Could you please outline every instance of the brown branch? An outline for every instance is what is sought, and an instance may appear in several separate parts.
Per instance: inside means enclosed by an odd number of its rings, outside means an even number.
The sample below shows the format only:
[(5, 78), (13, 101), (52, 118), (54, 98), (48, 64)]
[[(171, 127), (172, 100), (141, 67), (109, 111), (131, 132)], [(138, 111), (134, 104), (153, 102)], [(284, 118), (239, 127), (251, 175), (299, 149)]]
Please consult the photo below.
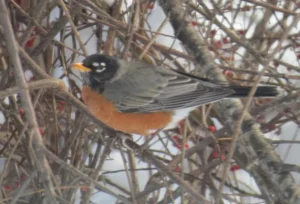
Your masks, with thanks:
[(138, 29), (138, 27), (140, 23), (140, 18), (139, 20), (140, 12), (140, 1), (138, 0), (136, 0), (132, 6), (134, 10), (135, 11), (132, 11), (133, 16), (132, 25), (129, 25), (129, 31), (127, 37), (126, 35), (127, 40), (126, 44), (121, 56), (122, 58), (126, 58), (127, 53), (129, 50), (130, 49), (134, 34)]
[(270, 143), (275, 144), (300, 144), (300, 141), (294, 140), (269, 140)]
[[(267, 193), (266, 189), (272, 189), (279, 194), (284, 194), (286, 199), (290, 199), (289, 203), (295, 203), (300, 202), (300, 197), (298, 187), (290, 174), (276, 174), (269, 169), (268, 163), (272, 161), (280, 161), (279, 157), (272, 149), (269, 144), (264, 138), (261, 132), (250, 115), (246, 114), (245, 119), (241, 127), (242, 137), (246, 144), (251, 145), (251, 148), (246, 148), (243, 143), (239, 141), (237, 145), (237, 149), (235, 153), (235, 157), (240, 165), (249, 171), (256, 181), (263, 192)], [(203, 41), (196, 32), (192, 25), (186, 22), (187, 17), (181, 3), (177, 0), (160, 0), (160, 3), (167, 15), (170, 15), (170, 20), (173, 26), (175, 33), (190, 53), (195, 56), (197, 64), (202, 66), (197, 69), (214, 79), (225, 81), (225, 79), (217, 68), (211, 63), (214, 60), (207, 54), (208, 52), (203, 45)], [(217, 112), (226, 122), (232, 132), (234, 127), (233, 124), (236, 124), (243, 109), (242, 104), (237, 100), (230, 99), (219, 102), (214, 105)], [(251, 48), (247, 43), (243, 42), (241, 45), (250, 50), (250, 51), (260, 63), (266, 61)], [(231, 37), (237, 39), (236, 35), (230, 31), (227, 34)], [(258, 158), (261, 160), (254, 160), (258, 163), (253, 164), (253, 158)], [(273, 185), (268, 185), (269, 181)], [(223, 25), (222, 30), (226, 29)], [(212, 22), (216, 22), (215, 18)], [(268, 187), (264, 188), (267, 184)], [(219, 23), (218, 26), (222, 26)], [(266, 160), (266, 155), (268, 155)]]
[[(44, 80), (40, 80), (28, 83), (28, 89), (32, 90), (39, 89), (48, 89), (46, 88), (53, 89), (58, 89), (62, 87), (64, 87), (64, 85), (62, 81), (57, 79), (42, 79)], [(3, 99), (9, 96), (20, 93), (22, 92), (23, 88), (17, 87), (17, 86), (15, 87), (7, 88), (7, 89), (0, 92), (0, 99)]]
[(69, 11), (66, 6), (63, 0), (59, 0), (59, 3), (64, 11), (68, 20), (71, 25), (73, 31), (79, 43), (80, 47), (84, 54), (85, 55), (89, 54), (88, 53), (86, 49), (85, 48), (84, 43), (83, 43), (79, 33), (73, 21)]
[(47, 150), (44, 151), (46, 151), (49, 158), (50, 158), (57, 163), (61, 165), (60, 166), (68, 171), (74, 175), (78, 176), (82, 179), (91, 183), (96, 187), (105, 192), (121, 200), (122, 201), (127, 204), (132, 204), (132, 203), (122, 196), (115, 193), (104, 186), (92, 178), (91, 178), (87, 175), (81, 172), (81, 171), (74, 167), (68, 164), (64, 161), (59, 158), (51, 152)]
[(224, 171), (222, 176), (222, 180), (219, 189), (219, 195), (216, 200), (216, 203), (219, 204), (219, 203), (221, 199), (221, 193), (223, 189), (225, 182), (225, 180), (230, 168), (231, 158), (232, 160), (235, 151), (238, 138), (240, 134), (241, 127), (244, 119), (248, 113), (249, 112), (247, 112), (250, 106), (251, 102), (252, 99), (263, 76), (265, 71), (269, 69), (269, 64), (280, 49), (283, 42), (287, 37), (292, 28), (297, 24), (298, 20), (298, 16), (296, 16), (293, 20), (291, 24), (289, 26), (285, 31), (285, 32), (282, 36), (277, 46), (270, 55), (268, 55), (266, 60), (264, 60), (264, 67), (260, 73), (253, 86), (250, 92), (243, 110), (240, 117), (237, 122), (234, 132), (229, 150), (226, 161), (224, 165)]
[[(24, 33), (19, 39), (19, 44), (22, 46), (20, 47), (24, 47), (25, 43), (27, 42), (31, 35), (34, 30), (35, 26), (35, 21), (31, 21), (30, 23), (24, 32)], [(33, 13), (32, 19), (41, 19), (41, 15), (42, 15), (44, 11), (46, 6), (49, 2), (45, 1), (41, 1), (43, 2), (39, 2), (39, 4), (34, 8), (32, 13)], [(14, 3), (15, 5), (15, 2)]]
[[(58, 33), (61, 29), (65, 27), (65, 25), (69, 22), (69, 18), (66, 16), (61, 16), (53, 25), (50, 31), (48, 32), (46, 36), (41, 36), (41, 39), (39, 45), (38, 44), (30, 54), (33, 58), (34, 58), (40, 54), (52, 41), (53, 39)], [(70, 17), (72, 17), (80, 13), (81, 9), (80, 7), (72, 6), (72, 7), (70, 11)]]
[(267, 8), (272, 10), (281, 12), (287, 14), (294, 16), (298, 15), (297, 14), (297, 13), (290, 10), (289, 10), (275, 6), (269, 3), (261, 1), (253, 0), (243, 0), (243, 1), (251, 3), (257, 5)]
[[(289, 173), (293, 171), (299, 172), (299, 166), (284, 164), (273, 151), (281, 142), (297, 145), (299, 141), (293, 142), (291, 138), (278, 142), (263, 139), (263, 132), (274, 130), (283, 137), (280, 127), (290, 121), (299, 123), (299, 92), (297, 88), (299, 55), (297, 39), (300, 35), (297, 29), (286, 36), (290, 21), (298, 11), (296, 2), (257, 1), (249, 0), (234, 2), (228, 0), (217, 3), (211, 2), (211, 6), (200, 1), (163, 0), (170, 9), (163, 8), (167, 13), (154, 26), (153, 17), (161, 14), (151, 0), (130, 3), (120, 0), (114, 6), (109, 6), (103, 1), (78, 0), (70, 2), (63, 1), (39, 2), (35, 0), (24, 0), (20, 1), (8, 0), (11, 23), (20, 44), (24, 44), (34, 26), (41, 40), (37, 46), (43, 46), (37, 54), (39, 58), (29, 54), (32, 49), (27, 43), (24, 48), (18, 48), (24, 71), (31, 70), (34, 77), (27, 83), (46, 148), (69, 165), (104, 187), (117, 190), (127, 202), (143, 203), (147, 202), (168, 203), (175, 199), (194, 203), (193, 192), (168, 177), (169, 172), (165, 167), (194, 189), (198, 194), (204, 196), (209, 190), (214, 198), (221, 193), (222, 199), (231, 202), (239, 202), (238, 198), (246, 196), (262, 199), (269, 203), (283, 203), (298, 199), (297, 187)], [(240, 181), (234, 177), (228, 176), (224, 185), (232, 192), (226, 193), (218, 191), (222, 176), (224, 158), (228, 152), (235, 126), (238, 122), (244, 108), (238, 100), (225, 100), (221, 102), (203, 106), (192, 113), (185, 123), (187, 127), (146, 138), (142, 146), (164, 166), (158, 168), (151, 164), (152, 158), (146, 155), (148, 168), (140, 169), (135, 162), (136, 157), (140, 159), (139, 151), (124, 157), (126, 168), (116, 170), (113, 165), (109, 170), (110, 178), (119, 172), (127, 173), (131, 188), (122, 187), (122, 181), (106, 178), (106, 173), (101, 174), (108, 161), (113, 148), (119, 149), (120, 145), (107, 136), (115, 136), (115, 132), (100, 122), (86, 107), (80, 100), (80, 88), (72, 79), (69, 64), (73, 62), (78, 54), (83, 56), (82, 47), (97, 46), (97, 52), (103, 52), (103, 42), (107, 42), (110, 54), (120, 56), (124, 53), (132, 53), (129, 60), (136, 60), (144, 54), (143, 60), (149, 63), (166, 61), (165, 66), (184, 71), (189, 71), (225, 82), (224, 74), (233, 84), (252, 85), (260, 73), (260, 66), (272, 58), (269, 54), (281, 43), (285, 39), (282, 47), (278, 50), (272, 66), (264, 75), (262, 84), (280, 86), (288, 92), (288, 96), (275, 98), (270, 101), (266, 99), (256, 99), (252, 101), (250, 113), (254, 116), (255, 121), (247, 114), (241, 128), (241, 132), (231, 166), (237, 164), (254, 178), (260, 190), (259, 195), (239, 189)], [(24, 175), (29, 176), (34, 163), (30, 156), (29, 133), (23, 129), (28, 122), (24, 114), (20, 94), (23, 90), (14, 84), (13, 76), (15, 72), (5, 48), (6, 42), (3, 37), (4, 30), (1, 26), (0, 59), (0, 110), (5, 122), (0, 125), (0, 143), (2, 156), (7, 159), (6, 174), (2, 176), (0, 185), (5, 186)], [(94, 191), (102, 191), (102, 187), (98, 187), (91, 181), (70, 172), (68, 168), (61, 167), (60, 163), (51, 160), (50, 164), (55, 177), (50, 177), (56, 188), (57, 200), (62, 203), (74, 202), (74, 194), (81, 190), (81, 203), (89, 203)], [(1, 202), (16, 201), (29, 198), (40, 204), (44, 189), (26, 193), (32, 186), (41, 186), (39, 177), (35, 176), (31, 181), (25, 192), (21, 181), (17, 197), (9, 197), (4, 187)], [(149, 176), (147, 184), (143, 190), (138, 184), (140, 179), (135, 172), (142, 170)], [(165, 41), (160, 43), (157, 39), (161, 37), (181, 41), (182, 51)], [(69, 91), (60, 80), (52, 79), (51, 75), (62, 68), (63, 72), (60, 78), (68, 81)], [(166, 22), (173, 24), (176, 32), (160, 33)], [(77, 40), (81, 37), (73, 31), (84, 34), (92, 32), (79, 48)], [(215, 124), (215, 118), (223, 127), (214, 133), (210, 132), (210, 127)], [(46, 61), (47, 70), (42, 69), (32, 60)], [(53, 47), (52, 55), (46, 56), (48, 47)], [(227, 70), (234, 71), (237, 77), (230, 77)], [(254, 15), (264, 10), (264, 16), (258, 18)], [(242, 15), (247, 20), (239, 26)], [(293, 61), (287, 61), (290, 56), (298, 59)], [(281, 8), (283, 17), (276, 15)], [(96, 35), (100, 44), (93, 43)], [(173, 184), (178, 185), (175, 190), (171, 190)], [(152, 29), (160, 24), (158, 31)], [(128, 6), (125, 11), (119, 6)], [(140, 2), (140, 8), (134, 5)], [(162, 147), (156, 150), (156, 144)], [(53, 19), (54, 10), (57, 18)], [(73, 10), (79, 11), (74, 16)], [(43, 39), (48, 41), (44, 46)], [(240, 101), (245, 103), (247, 98)]]
[(173, 172), (169, 166), (166, 166), (153, 155), (150, 151), (143, 149), (143, 148), (132, 141), (128, 139), (128, 140), (125, 141), (128, 146), (132, 149), (139, 152), (142, 152), (142, 157), (145, 162), (147, 162), (153, 165), (160, 171), (167, 175), (170, 179), (179, 185), (188, 193), (192, 196), (193, 200), (197, 203), (205, 203), (209, 204), (211, 202), (209, 202), (201, 195), (187, 183), (179, 176), (175, 173)]
[[(300, 80), (300, 76), (298, 75), (293, 75), (277, 73), (269, 73), (267, 72), (263, 74), (263, 76), (270, 77), (278, 78), (291, 79)], [(230, 70), (238, 73), (242, 73), (254, 75), (259, 75), (260, 73), (256, 71), (250, 70), (245, 70), (231, 67), (224, 65), (216, 65), (222, 69), (226, 70)]]
[(50, 179), (51, 171), (48, 163), (45, 156), (43, 141), (41, 136), (39, 132), (38, 125), (28, 89), (28, 85), (25, 79), (20, 60), (19, 55), (18, 47), (15, 39), (14, 34), (9, 17), (8, 11), (6, 5), (4, 1), (0, 1), (0, 23), (2, 27), (5, 32), (3, 34), (6, 41), (7, 49), (9, 57), (11, 63), (14, 67), (15, 75), (15, 79), (17, 86), (21, 89), (20, 93), (22, 106), (24, 107), (26, 119), (27, 119), (30, 133), (30, 144), (32, 148), (32, 156), (41, 179), (46, 190), (47, 200), (48, 198), (49, 203), (56, 203), (54, 187)]

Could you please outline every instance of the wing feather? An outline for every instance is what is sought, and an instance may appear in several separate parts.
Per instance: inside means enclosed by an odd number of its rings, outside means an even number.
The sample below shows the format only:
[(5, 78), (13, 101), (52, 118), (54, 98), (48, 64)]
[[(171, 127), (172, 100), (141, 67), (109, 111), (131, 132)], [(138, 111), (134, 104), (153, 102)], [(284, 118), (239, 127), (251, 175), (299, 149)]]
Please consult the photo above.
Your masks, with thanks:
[(110, 83), (105, 84), (105, 90), (103, 93), (106, 98), (115, 104), (119, 111), (124, 112), (154, 112), (163, 110), (165, 111), (198, 106), (215, 101), (219, 100), (233, 93), (234, 91), (228, 88), (224, 88), (220, 85), (208, 82), (208, 81), (192, 78), (188, 75), (183, 75), (174, 71), (165, 69), (161, 67), (156, 67), (144, 64), (141, 66), (135, 66), (128, 72), (118, 79)]

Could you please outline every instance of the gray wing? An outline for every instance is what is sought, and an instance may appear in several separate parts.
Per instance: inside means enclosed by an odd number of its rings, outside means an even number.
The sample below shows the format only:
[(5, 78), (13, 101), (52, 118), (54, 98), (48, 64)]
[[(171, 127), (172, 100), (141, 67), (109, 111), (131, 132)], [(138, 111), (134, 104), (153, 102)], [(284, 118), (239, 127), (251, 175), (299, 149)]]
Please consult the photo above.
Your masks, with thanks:
[[(154, 112), (163, 110), (165, 111), (198, 106), (215, 101), (219, 100), (235, 92), (231, 89), (223, 88), (219, 85), (180, 74), (174, 71), (165, 69), (161, 67), (156, 67), (138, 63), (139, 64), (138, 68), (132, 69), (120, 78), (110, 83), (105, 84), (105, 90), (103, 94), (106, 98), (115, 104), (119, 111), (124, 112)], [(135, 77), (137, 75), (140, 77)]]

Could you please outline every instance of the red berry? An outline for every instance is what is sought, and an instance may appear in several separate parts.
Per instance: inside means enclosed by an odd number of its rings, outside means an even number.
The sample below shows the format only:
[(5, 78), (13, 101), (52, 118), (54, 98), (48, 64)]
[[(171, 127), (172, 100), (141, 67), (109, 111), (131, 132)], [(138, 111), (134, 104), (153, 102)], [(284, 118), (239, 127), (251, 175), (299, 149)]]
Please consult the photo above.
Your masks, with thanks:
[(177, 148), (179, 144), (180, 146), (182, 142), (182, 141), (180, 137), (176, 136), (172, 138), (174, 139), (174, 144)]
[(19, 6), (21, 4), (23, 0), (14, 0)]
[(218, 49), (221, 49), (223, 46), (221, 41), (216, 41), (215, 44)]
[(14, 184), (14, 185), (17, 189), (20, 185), (20, 182), (19, 181), (15, 181)]
[(241, 11), (250, 11), (251, 9), (251, 7), (249, 6), (245, 6), (241, 8)]
[(19, 112), (20, 115), (23, 115), (25, 113), (24, 109), (20, 109)]
[(25, 46), (29, 48), (33, 46), (36, 38), (36, 36), (34, 36), (30, 37), (30, 39), (26, 42)]
[(228, 44), (230, 42), (229, 39), (230, 38), (224, 37), (226, 38), (222, 38), (224, 39), (222, 40), (224, 44)]
[(154, 132), (150, 134), (150, 137), (156, 136), (157, 134), (157, 132)]
[(216, 131), (216, 127), (214, 126), (209, 126), (209, 128), (208, 128), (210, 132), (215, 132)]
[(28, 178), (24, 175), (21, 175), (20, 180), (22, 181), (24, 181)]
[(179, 124), (179, 128), (184, 129), (184, 125), (185, 127), (184, 121), (181, 121)]
[(57, 110), (60, 111), (62, 111), (64, 109), (64, 105), (61, 105), (61, 104), (57, 106)]
[(41, 135), (44, 135), (44, 131), (43, 128), (39, 127), (39, 131)]
[(265, 98), (266, 103), (267, 102), (269, 102), (273, 99), (269, 98)]
[(100, 46), (100, 50), (104, 50), (105, 47), (104, 44), (101, 44)]
[(192, 25), (194, 26), (198, 26), (198, 22), (196, 21), (192, 21)]
[(33, 46), (36, 39), (37, 35), (39, 31), (37, 27), (36, 26), (31, 34), (30, 38), (29, 39), (26, 43), (25, 46), (30, 48), (31, 47)]
[(264, 104), (264, 100), (263, 99), (259, 99), (255, 102), (259, 105), (260, 105)]
[(154, 3), (152, 2), (148, 4), (148, 9), (153, 9), (154, 7)]
[(234, 76), (234, 72), (233, 72), (230, 70), (224, 70), (224, 72), (223, 72), (225, 76), (232, 77)]
[(180, 140), (179, 136), (177, 135), (175, 135), (174, 134), (173, 139), (177, 141)]
[(186, 150), (187, 149), (189, 148), (189, 144), (187, 142), (185, 145)]
[(276, 129), (276, 125), (275, 124), (271, 124), (271, 126), (270, 124), (268, 130), (271, 131), (275, 129)]
[(241, 36), (245, 35), (246, 31), (241, 29), (241, 30), (236, 31), (240, 34), (238, 35), (243, 35)]
[(9, 185), (5, 185), (4, 187), (6, 191), (11, 191), (12, 189), (13, 188)]
[(217, 151), (213, 151), (212, 156), (214, 158), (219, 158), (219, 152)]
[(231, 4), (229, 5), (225, 8), (225, 10), (232, 11), (232, 5)]
[(221, 154), (221, 157), (218, 151), (213, 151), (212, 153), (212, 157), (215, 158), (222, 158), (220, 159), (224, 161), (226, 158), (227, 157), (223, 154)]
[(183, 148), (182, 147), (182, 145), (180, 144), (176, 144), (176, 147), (179, 149)]
[(37, 79), (35, 78), (37, 77), (33, 76), (29, 79), (29, 81), (33, 81)]
[(211, 37), (215, 36), (215, 35), (217, 31), (214, 29), (210, 31), (210, 35)]
[(178, 165), (175, 169), (176, 172), (180, 172), (181, 170), (181, 169)]
[(179, 127), (179, 132), (182, 133), (184, 133), (185, 121), (186, 120), (181, 120), (178, 125), (179, 126), (178, 129)]
[(265, 120), (265, 115), (258, 115), (256, 119), (257, 121), (261, 122)]
[(39, 33), (39, 28), (38, 27), (34, 27), (34, 32), (35, 34)]
[(59, 101), (59, 105), (57, 106), (57, 110), (62, 111), (64, 109), (65, 101)]
[(185, 120), (181, 120), (179, 123), (180, 126), (184, 126), (185, 124)]
[(86, 187), (82, 187), (81, 189), (83, 192), (87, 192), (87, 188)]
[(239, 165), (236, 164), (234, 165), (229, 169), (233, 172), (236, 171), (240, 169), (241, 169)]

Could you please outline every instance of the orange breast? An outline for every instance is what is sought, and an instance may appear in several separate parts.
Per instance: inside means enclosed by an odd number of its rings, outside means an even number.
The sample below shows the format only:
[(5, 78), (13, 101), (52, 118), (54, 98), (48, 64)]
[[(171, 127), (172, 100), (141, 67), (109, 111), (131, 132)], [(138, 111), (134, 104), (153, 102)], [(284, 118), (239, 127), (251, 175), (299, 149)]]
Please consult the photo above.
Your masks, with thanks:
[(144, 135), (149, 135), (149, 130), (153, 130), (162, 129), (167, 126), (172, 119), (172, 113), (168, 112), (144, 113), (123, 113), (117, 110), (111, 102), (106, 99), (101, 95), (90, 89), (90, 87), (84, 86), (82, 90), (82, 96), (83, 100), (92, 113), (101, 121), (110, 127), (116, 130), (131, 134), (134, 133)]

